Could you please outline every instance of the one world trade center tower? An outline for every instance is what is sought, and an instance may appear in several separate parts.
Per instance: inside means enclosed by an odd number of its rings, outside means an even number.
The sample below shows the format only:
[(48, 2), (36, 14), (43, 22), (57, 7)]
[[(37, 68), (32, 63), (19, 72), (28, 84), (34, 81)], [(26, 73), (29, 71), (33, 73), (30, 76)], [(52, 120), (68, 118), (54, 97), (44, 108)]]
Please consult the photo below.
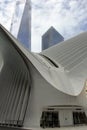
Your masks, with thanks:
[(15, 12), (13, 17), (11, 26), (11, 30), (10, 30), (13, 35), (28, 49), (31, 51), (31, 1), (29, 0), (24, 1), (26, 2), (22, 2), (17, 0), (16, 3)]

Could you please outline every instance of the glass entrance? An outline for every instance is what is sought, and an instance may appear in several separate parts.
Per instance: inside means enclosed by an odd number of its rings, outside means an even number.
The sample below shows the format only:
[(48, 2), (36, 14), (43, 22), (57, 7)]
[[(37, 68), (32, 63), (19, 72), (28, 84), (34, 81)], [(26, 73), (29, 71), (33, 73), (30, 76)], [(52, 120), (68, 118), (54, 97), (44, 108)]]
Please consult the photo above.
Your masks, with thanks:
[(47, 128), (51, 127), (49, 128), (58, 127), (60, 126), (59, 121), (59, 113), (55, 111), (45, 111), (43, 112), (42, 113), (42, 114), (40, 122), (40, 126), (43, 128), (49, 127)]
[(73, 112), (73, 121), (74, 125), (79, 124), (87, 124), (87, 118), (85, 112)]

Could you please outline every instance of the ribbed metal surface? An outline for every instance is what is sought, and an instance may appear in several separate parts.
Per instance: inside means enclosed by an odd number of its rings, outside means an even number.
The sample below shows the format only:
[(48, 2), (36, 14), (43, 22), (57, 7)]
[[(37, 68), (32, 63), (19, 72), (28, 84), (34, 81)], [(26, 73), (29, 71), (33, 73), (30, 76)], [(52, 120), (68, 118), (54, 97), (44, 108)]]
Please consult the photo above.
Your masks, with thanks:
[[(25, 62), (20, 55), (16, 50), (12, 44), (12, 41), (6, 36), (4, 32), (0, 29), (0, 64), (1, 69), (0, 76), (0, 124), (3, 125), (3, 124), (6, 125), (23, 126), (24, 117), (25, 117), (26, 110), (28, 103), (30, 91), (30, 86), (31, 84), (29, 70), (27, 67)], [(2, 64), (3, 62), (3, 66), (1, 66)]]
[(42, 52), (41, 54), (46, 56), (53, 60), (55, 62), (59, 64), (65, 68), (65, 69), (69, 70), (73, 68), (73, 67), (77, 65), (84, 60), (87, 56), (87, 33), (84, 33), (78, 36), (73, 39), (73, 38), (57, 45)]

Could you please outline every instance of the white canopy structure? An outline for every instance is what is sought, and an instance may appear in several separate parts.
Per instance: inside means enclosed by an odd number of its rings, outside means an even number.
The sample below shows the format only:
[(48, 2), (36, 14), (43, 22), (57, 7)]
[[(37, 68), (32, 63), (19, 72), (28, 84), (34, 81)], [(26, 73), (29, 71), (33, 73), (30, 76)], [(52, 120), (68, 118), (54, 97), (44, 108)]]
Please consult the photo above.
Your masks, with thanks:
[[(65, 78), (62, 75), (62, 82), (64, 82), (64, 85), (66, 81), (65, 79), (67, 79), (68, 86), (67, 84), (66, 90), (65, 88), (65, 84), (63, 90), (62, 91), (68, 94), (73, 95), (79, 95), (84, 87), (84, 84), (87, 78), (87, 68), (86, 70), (87, 64), (87, 32), (86, 32), (84, 33), (83, 33), (73, 38), (63, 42), (42, 52), (42, 56), (43, 55), (47, 58), (51, 60), (58, 66), (59, 66), (59, 70), (62, 71), (59, 73), (63, 73), (64, 76), (65, 74)], [(63, 88), (59, 87), (61, 88), (57, 88), (61, 90)]]
[(70, 110), (70, 115), (66, 114), (67, 120), (68, 121), (64, 123), (61, 115), (60, 118), (60, 125), (72, 125), (74, 121), (71, 121), (71, 110), (78, 110), (75, 108), (78, 108), (86, 112), (87, 111), (82, 108), (86, 109), (87, 105), (86, 96), (86, 87), (87, 71), (86, 66), (87, 68), (87, 33), (83, 33), (73, 38), (63, 42), (42, 52), (38, 54), (30, 52), (26, 49), (24, 48), (22, 44), (20, 44), (1, 24), (0, 27), (0, 124), (3, 125), (27, 127), (38, 127), (40, 126), (40, 122), (41, 114), (43, 110), (47, 111), (47, 108), (52, 109), (54, 105), (54, 109), (59, 110), (66, 109), (68, 109), (64, 111)]

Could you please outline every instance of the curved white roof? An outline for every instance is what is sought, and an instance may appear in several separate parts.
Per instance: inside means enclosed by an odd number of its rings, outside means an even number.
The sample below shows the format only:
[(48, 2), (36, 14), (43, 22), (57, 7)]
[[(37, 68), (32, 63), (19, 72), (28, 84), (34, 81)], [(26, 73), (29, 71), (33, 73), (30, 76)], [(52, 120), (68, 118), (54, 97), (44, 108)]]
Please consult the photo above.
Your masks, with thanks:
[[(65, 93), (73, 96), (77, 96), (82, 91), (84, 86), (84, 82), (86, 81), (87, 73), (87, 68), (86, 70), (87, 62), (86, 56), (87, 54), (87, 41), (86, 36), (87, 38), (87, 33), (84, 33), (77, 36), (76, 37), (59, 44), (44, 51), (40, 54), (31, 53), (20, 44), (10, 33), (1, 26), (2, 32), (4, 31), (9, 38), (14, 42), (14, 46), (18, 51), (19, 53), (30, 61), (43, 77), (47, 82), (57, 89)], [(56, 66), (58, 65), (59, 67)]]
[(49, 48), (50, 49), (47, 49), (41, 53), (41, 54), (46, 56), (53, 60), (55, 63), (59, 65), (59, 64), (63, 67), (64, 67), (65, 70), (69, 70), (69, 71), (74, 67), (76, 66), (85, 59), (87, 58), (87, 32), (83, 33), (73, 38), (66, 41), (62, 42), (59, 44)]
[[(73, 89), (75, 90), (75, 94), (78, 95), (82, 90), (84, 86), (84, 84), (87, 78), (87, 32), (85, 32), (75, 37), (61, 43), (42, 52), (41, 54), (51, 59), (52, 60), (58, 65), (62, 67), (63, 67), (64, 71), (64, 72), (67, 76), (69, 81), (70, 81), (71, 84)], [(70, 87), (69, 85), (69, 87), (68, 90)]]

